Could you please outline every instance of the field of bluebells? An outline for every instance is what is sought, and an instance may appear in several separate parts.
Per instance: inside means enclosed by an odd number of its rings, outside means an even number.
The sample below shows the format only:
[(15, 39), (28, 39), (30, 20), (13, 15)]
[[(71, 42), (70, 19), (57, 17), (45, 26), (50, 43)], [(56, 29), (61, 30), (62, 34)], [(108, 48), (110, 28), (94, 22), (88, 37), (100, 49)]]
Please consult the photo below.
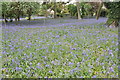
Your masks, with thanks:
[(99, 20), (91, 19), (85, 19), (81, 20), (73, 19), (51, 19), (41, 20), (25, 21), (15, 22), (11, 23), (3, 24), (2, 33), (2, 42), (3, 46), (2, 53), (2, 72), (3, 78), (56, 78), (117, 78), (118, 76), (118, 62), (117, 58), (118, 50), (118, 28), (108, 28), (103, 25), (106, 20), (105, 18), (100, 18)]

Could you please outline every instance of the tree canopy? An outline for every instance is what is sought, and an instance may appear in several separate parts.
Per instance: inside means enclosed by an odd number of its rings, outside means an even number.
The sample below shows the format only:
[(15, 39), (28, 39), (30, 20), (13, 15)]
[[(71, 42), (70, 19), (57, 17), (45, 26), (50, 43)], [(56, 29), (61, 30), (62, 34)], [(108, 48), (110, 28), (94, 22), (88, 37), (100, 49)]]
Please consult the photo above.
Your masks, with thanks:
[[(99, 2), (78, 2), (74, 4), (70, 4), (69, 2), (50, 2), (49, 1), (41, 3), (37, 2), (2, 2), (2, 16), (5, 20), (6, 23), (8, 18), (9, 20), (10, 18), (11, 23), (14, 18), (17, 21), (21, 20), (20, 19), (20, 17), (27, 16), (29, 21), (30, 19), (31, 21), (31, 16), (34, 15), (38, 15), (49, 16), (50, 14), (50, 12), (48, 12), (48, 9), (50, 9), (50, 11), (54, 10), (54, 18), (61, 17), (62, 17), (67, 13), (71, 15), (72, 17), (75, 16), (79, 19), (82, 18), (89, 16), (89, 17), (92, 16), (96, 16), (96, 12), (99, 11), (98, 13), (102, 12), (102, 16), (101, 14), (97, 14), (97, 16), (101, 16), (108, 17), (107, 25), (108, 23), (108, 25), (112, 24), (113, 21), (116, 21), (118, 24), (118, 22), (120, 19), (120, 1), (118, 2), (105, 2), (101, 3), (104, 4), (106, 8), (107, 9), (102, 9), (103, 6), (99, 7)], [(101, 8), (101, 10), (98, 9)]]

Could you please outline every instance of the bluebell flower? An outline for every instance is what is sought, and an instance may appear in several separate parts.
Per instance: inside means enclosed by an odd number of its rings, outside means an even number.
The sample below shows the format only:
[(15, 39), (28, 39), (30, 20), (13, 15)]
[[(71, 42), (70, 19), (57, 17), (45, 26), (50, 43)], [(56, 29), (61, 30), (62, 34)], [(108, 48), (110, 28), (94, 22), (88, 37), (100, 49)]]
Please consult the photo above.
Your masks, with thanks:
[(56, 51), (52, 50), (52, 54), (53, 53)]
[(69, 71), (70, 73), (71, 74), (72, 74), (76, 71), (73, 69)]
[(38, 65), (42, 64), (40, 63), (36, 64)]
[(28, 43), (28, 45), (31, 45), (33, 43)]
[(85, 51), (84, 53), (83, 51), (82, 55), (86, 55)]
[(60, 36), (61, 35), (57, 35), (56, 38), (59, 38)]
[(49, 71), (49, 73), (54, 73), (51, 71)]
[(111, 67), (108, 69), (112, 72), (114, 72), (114, 71), (113, 67)]
[(32, 65), (31, 61), (29, 64)]
[(76, 48), (71, 48), (71, 50), (76, 50)]
[(50, 63), (54, 64), (56, 62), (53, 61)]
[(36, 66), (36, 68), (41, 69), (41, 67), (40, 66)]
[(113, 57), (114, 56), (112, 52), (112, 50), (110, 50), (108, 51), (111, 56)]
[(101, 65), (104, 65), (104, 63), (101, 63)]
[(12, 62), (15, 62), (14, 58), (13, 60), (12, 58)]
[(45, 67), (49, 67), (49, 65), (45, 65)]
[(96, 78), (98, 76), (95, 75), (93, 76), (92, 77), (92, 78)]
[(23, 68), (17, 67), (16, 66), (16, 71), (21, 71), (22, 69)]
[(74, 64), (75, 63), (69, 62), (69, 66)]
[(120, 64), (118, 67), (118, 70), (120, 70)]
[(78, 77), (81, 78), (85, 78), (82, 76)]

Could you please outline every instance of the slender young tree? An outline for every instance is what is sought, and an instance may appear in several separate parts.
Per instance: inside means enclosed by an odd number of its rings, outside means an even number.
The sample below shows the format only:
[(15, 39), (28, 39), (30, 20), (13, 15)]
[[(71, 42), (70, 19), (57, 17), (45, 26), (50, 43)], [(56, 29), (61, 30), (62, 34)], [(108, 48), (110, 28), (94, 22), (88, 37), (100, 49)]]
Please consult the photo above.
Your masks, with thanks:
[(56, 12), (57, 14), (57, 9), (56, 6), (57, 8), (56, 2), (57, 4), (56, 0), (54, 0), (54, 18), (57, 18)]
[(76, 2), (77, 9), (78, 19), (83, 19), (81, 18), (80, 7), (80, 3), (78, 2)]
[(102, 7), (103, 7), (103, 3), (102, 0), (99, 4), (99, 7), (97, 12), (96, 19), (98, 19), (100, 15)]

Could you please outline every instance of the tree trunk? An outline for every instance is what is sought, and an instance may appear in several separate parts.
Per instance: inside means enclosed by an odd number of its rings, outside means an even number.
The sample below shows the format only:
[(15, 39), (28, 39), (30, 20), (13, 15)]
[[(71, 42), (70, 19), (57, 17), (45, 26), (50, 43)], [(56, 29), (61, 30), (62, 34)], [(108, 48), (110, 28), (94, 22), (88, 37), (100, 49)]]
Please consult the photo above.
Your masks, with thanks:
[(98, 20), (100, 15), (103, 4), (103, 2), (100, 2), (100, 4), (97, 12), (96, 19)]
[(15, 21), (17, 21), (17, 18), (15, 18)]
[(20, 21), (20, 16), (17, 17), (18, 21)]
[(111, 19), (108, 19), (107, 22), (108, 27), (112, 28), (117, 27), (119, 27), (119, 21), (115, 20), (112, 20), (110, 24), (109, 21)]
[(20, 20), (20, 16), (21, 12), (20, 14), (20, 9), (18, 9), (18, 15), (17, 18), (19, 22)]
[(31, 14), (28, 15), (28, 20), (31, 20)]
[(8, 22), (6, 18), (5, 19), (6, 24)]
[(78, 2), (76, 2), (77, 10), (78, 15), (78, 19), (81, 19), (80, 7), (80, 3)]
[(56, 0), (54, 3), (54, 18), (57, 18), (57, 14), (56, 16), (57, 11), (56, 6), (57, 8), (56, 4)]
[(31, 13), (32, 10), (31, 7), (28, 11), (28, 20), (31, 20), (32, 11)]
[(10, 16), (10, 22), (13, 22), (13, 20)]

